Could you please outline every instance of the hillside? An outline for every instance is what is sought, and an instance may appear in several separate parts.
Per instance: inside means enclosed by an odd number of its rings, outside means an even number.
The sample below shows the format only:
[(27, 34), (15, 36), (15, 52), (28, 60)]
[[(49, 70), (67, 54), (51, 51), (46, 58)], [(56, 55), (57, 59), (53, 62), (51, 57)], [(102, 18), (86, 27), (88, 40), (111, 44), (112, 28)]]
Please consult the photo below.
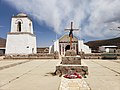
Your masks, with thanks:
[(103, 40), (90, 41), (85, 43), (87, 45), (91, 48), (93, 49), (91, 50), (98, 50), (98, 47), (101, 46), (114, 45), (118, 46), (119, 49), (120, 47), (120, 37), (118, 37), (116, 38)]
[(4, 39), (0, 37), (0, 48), (2, 48), (6, 46), (6, 39)]

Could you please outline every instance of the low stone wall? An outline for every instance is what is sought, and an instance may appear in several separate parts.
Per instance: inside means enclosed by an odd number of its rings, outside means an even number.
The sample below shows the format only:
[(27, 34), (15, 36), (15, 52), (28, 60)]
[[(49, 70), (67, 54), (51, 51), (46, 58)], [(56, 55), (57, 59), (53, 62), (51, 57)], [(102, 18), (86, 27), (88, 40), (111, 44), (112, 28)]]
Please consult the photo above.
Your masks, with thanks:
[(39, 54), (35, 54), (23, 55), (7, 55), (3, 58), (6, 59), (56, 59), (55, 55), (54, 54), (40, 53)]
[(65, 65), (69, 64), (73, 64), (80, 65), (81, 63), (81, 57), (79, 56), (65, 56), (67, 57), (62, 57), (62, 61), (61, 64), (67, 64)]
[(101, 59), (102, 57), (101, 58), (101, 53), (92, 53), (90, 54), (85, 54), (82, 56), (84, 60), (85, 59)]
[[(80, 57), (83, 59), (102, 59), (102, 54), (104, 53), (92, 53), (90, 54), (84, 54)], [(120, 59), (120, 53), (116, 53), (117, 55), (117, 59)]]
[(117, 54), (117, 59), (120, 59), (120, 53)]

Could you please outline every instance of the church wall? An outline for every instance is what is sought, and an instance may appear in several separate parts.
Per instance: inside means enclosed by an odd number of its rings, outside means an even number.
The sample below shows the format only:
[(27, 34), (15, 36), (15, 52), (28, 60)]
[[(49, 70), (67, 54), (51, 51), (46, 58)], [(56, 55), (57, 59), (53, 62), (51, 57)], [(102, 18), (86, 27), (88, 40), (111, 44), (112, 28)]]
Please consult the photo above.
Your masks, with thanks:
[(36, 46), (35, 43), (36, 45), (35, 41), (36, 43), (35, 37), (28, 34), (22, 34), (18, 35), (20, 34), (16, 35), (17, 34), (12, 35), (14, 34), (10, 35), (8, 33), (7, 37), (6, 50), (5, 54), (29, 54), (33, 53), (32, 50), (32, 48), (35, 48), (34, 51), (35, 54), (36, 52)]
[(59, 40), (56, 40), (54, 43), (54, 52), (57, 51), (59, 52)]
[[(61, 38), (54, 42), (54, 52), (57, 51), (61, 54), (59, 55), (65, 55), (66, 50), (68, 49), (69, 51), (70, 47), (70, 42), (69, 35), (65, 35), (61, 37)], [(75, 37), (73, 37), (72, 42), (73, 40), (72, 45), (72, 49), (76, 51), (77, 53), (80, 52), (81, 52), (81, 50), (85, 53), (91, 53), (91, 48), (90, 50), (89, 46), (85, 45), (82, 40), (79, 40)], [(68, 47), (67, 48), (67, 46), (68, 46)]]
[[(59, 50), (60, 55), (65, 55), (66, 50), (69, 50), (70, 48), (70, 39), (69, 35), (63, 35), (59, 40), (59, 46), (58, 44)], [(78, 39), (74, 36), (72, 39), (73, 42), (72, 43), (73, 49), (77, 52), (78, 52), (77, 47), (78, 43), (77, 45), (78, 42)]]
[(88, 47), (90, 46), (84, 45), (84, 47), (83, 51), (86, 53), (91, 53), (91, 49)]
[(32, 22), (28, 17), (26, 14), (22, 13), (21, 13), (17, 15), (12, 17), (11, 24), (11, 29), (10, 33), (8, 33), (7, 37), (6, 50), (5, 54), (31, 54), (36, 53), (36, 37), (33, 33), (33, 27)]
[(54, 45), (50, 45), (52, 46), (49, 46), (49, 54), (52, 53), (54, 53)]
[(80, 53), (83, 48), (83, 41), (78, 40), (78, 50)]
[(83, 42), (83, 41), (78, 40), (78, 51), (81, 52), (81, 51), (85, 53), (91, 53), (91, 48), (90, 50), (89, 46), (85, 45)]
[[(61, 42), (70, 42), (70, 38), (69, 35), (65, 35), (58, 40)], [(73, 37), (72, 41), (78, 41), (76, 37)]]
[(49, 46), (49, 54), (53, 52), (50, 51), (52, 50), (52, 46), (53, 45)]
[(29, 35), (28, 38), (28, 43), (30, 44), (27, 44), (31, 47), (29, 49), (31, 54), (31, 50), (32, 48), (32, 53), (37, 53), (37, 52), (36, 48), (37, 50), (36, 43), (36, 37), (34, 36)]

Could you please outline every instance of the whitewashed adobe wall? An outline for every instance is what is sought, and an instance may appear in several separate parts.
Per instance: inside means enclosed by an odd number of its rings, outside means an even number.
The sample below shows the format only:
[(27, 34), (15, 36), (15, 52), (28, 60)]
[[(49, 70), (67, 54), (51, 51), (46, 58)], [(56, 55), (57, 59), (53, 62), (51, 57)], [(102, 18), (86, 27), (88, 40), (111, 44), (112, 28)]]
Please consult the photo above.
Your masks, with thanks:
[[(12, 18), (11, 23), (11, 32), (17, 32), (17, 22), (19, 22), (20, 20), (21, 24), (21, 32), (28, 32), (32, 34), (33, 34), (33, 26), (32, 21), (27, 18)], [(30, 24), (31, 24), (31, 25), (30, 26)]]
[(49, 46), (49, 54), (50, 54), (52, 50), (52, 46), (53, 45)]
[[(89, 46), (88, 46), (83, 43), (84, 42), (80, 40), (76, 40), (78, 39), (74, 37), (74, 39), (73, 37), (74, 41), (78, 41), (78, 51), (81, 52), (81, 50), (85, 53), (91, 53), (91, 48), (90, 50)], [(60, 52), (59, 47), (59, 41), (64, 41), (69, 42), (69, 36), (68, 35), (64, 35), (64, 36), (54, 42), (54, 53), (56, 51)], [(51, 48), (50, 46), (50, 50), (51, 52)]]
[[(11, 35), (13, 34), (8, 34), (7, 37), (7, 42), (6, 46), (7, 50), (6, 48), (6, 54), (27, 54), (36, 53), (36, 37), (32, 36), (28, 34), (18, 34), (14, 35), (16, 34)], [(33, 47), (34, 49), (35, 50), (32, 49)]]
[(89, 46), (85, 45), (82, 40), (78, 40), (78, 50), (79, 52), (83, 51), (85, 54), (90, 53), (91, 53), (91, 48), (90, 50)]
[(59, 52), (59, 40), (56, 40), (54, 43), (54, 52), (57, 51)]
[[(9, 34), (8, 32), (6, 46), (6, 50), (5, 54), (32, 54), (34, 53), (35, 55), (36, 51), (36, 37), (33, 33), (33, 27), (32, 22), (28, 17), (26, 14), (21, 13), (21, 14), (16, 15), (18, 16), (14, 16), (12, 17), (11, 26), (11, 31)], [(19, 21), (21, 24), (20, 26), (18, 23)], [(21, 29), (19, 29), (18, 30), (18, 25), (19, 27), (20, 28), (21, 26)]]

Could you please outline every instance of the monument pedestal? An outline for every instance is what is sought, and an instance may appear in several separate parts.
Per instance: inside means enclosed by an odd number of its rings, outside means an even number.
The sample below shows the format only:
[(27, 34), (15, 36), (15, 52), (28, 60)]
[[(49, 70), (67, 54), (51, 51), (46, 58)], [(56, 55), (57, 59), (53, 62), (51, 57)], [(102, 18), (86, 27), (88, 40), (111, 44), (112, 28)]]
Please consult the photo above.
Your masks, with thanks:
[[(75, 57), (75, 54), (72, 53), (73, 56), (66, 56), (62, 57), (62, 61), (57, 65), (56, 66), (56, 72), (54, 73), (58, 74), (62, 74), (60, 75), (66, 74), (71, 70), (74, 72), (76, 72), (83, 76), (84, 78), (86, 74), (87, 76), (88, 74), (88, 67), (82, 60), (81, 62), (81, 57), (76, 55)], [(69, 52), (67, 53), (66, 51), (66, 55), (71, 55), (71, 54), (67, 54), (71, 52), (73, 51), (67, 51)]]
[(79, 56), (64, 56), (63, 58), (62, 56), (62, 60), (61, 64), (65, 64), (66, 65), (70, 64), (75, 65), (73, 64), (80, 65), (81, 63), (81, 57)]
[[(70, 64), (63, 64), (61, 63), (56, 65), (56, 74), (61, 74), (61, 75), (65, 74), (69, 73), (67, 72), (71, 70), (77, 72), (78, 73), (84, 77), (86, 76), (84, 75), (88, 75), (88, 66), (82, 61), (78, 62), (82, 64), (72, 64), (74, 63)], [(73, 60), (72, 62), (74, 62)], [(75, 63), (76, 63), (76, 62), (75, 61)]]

